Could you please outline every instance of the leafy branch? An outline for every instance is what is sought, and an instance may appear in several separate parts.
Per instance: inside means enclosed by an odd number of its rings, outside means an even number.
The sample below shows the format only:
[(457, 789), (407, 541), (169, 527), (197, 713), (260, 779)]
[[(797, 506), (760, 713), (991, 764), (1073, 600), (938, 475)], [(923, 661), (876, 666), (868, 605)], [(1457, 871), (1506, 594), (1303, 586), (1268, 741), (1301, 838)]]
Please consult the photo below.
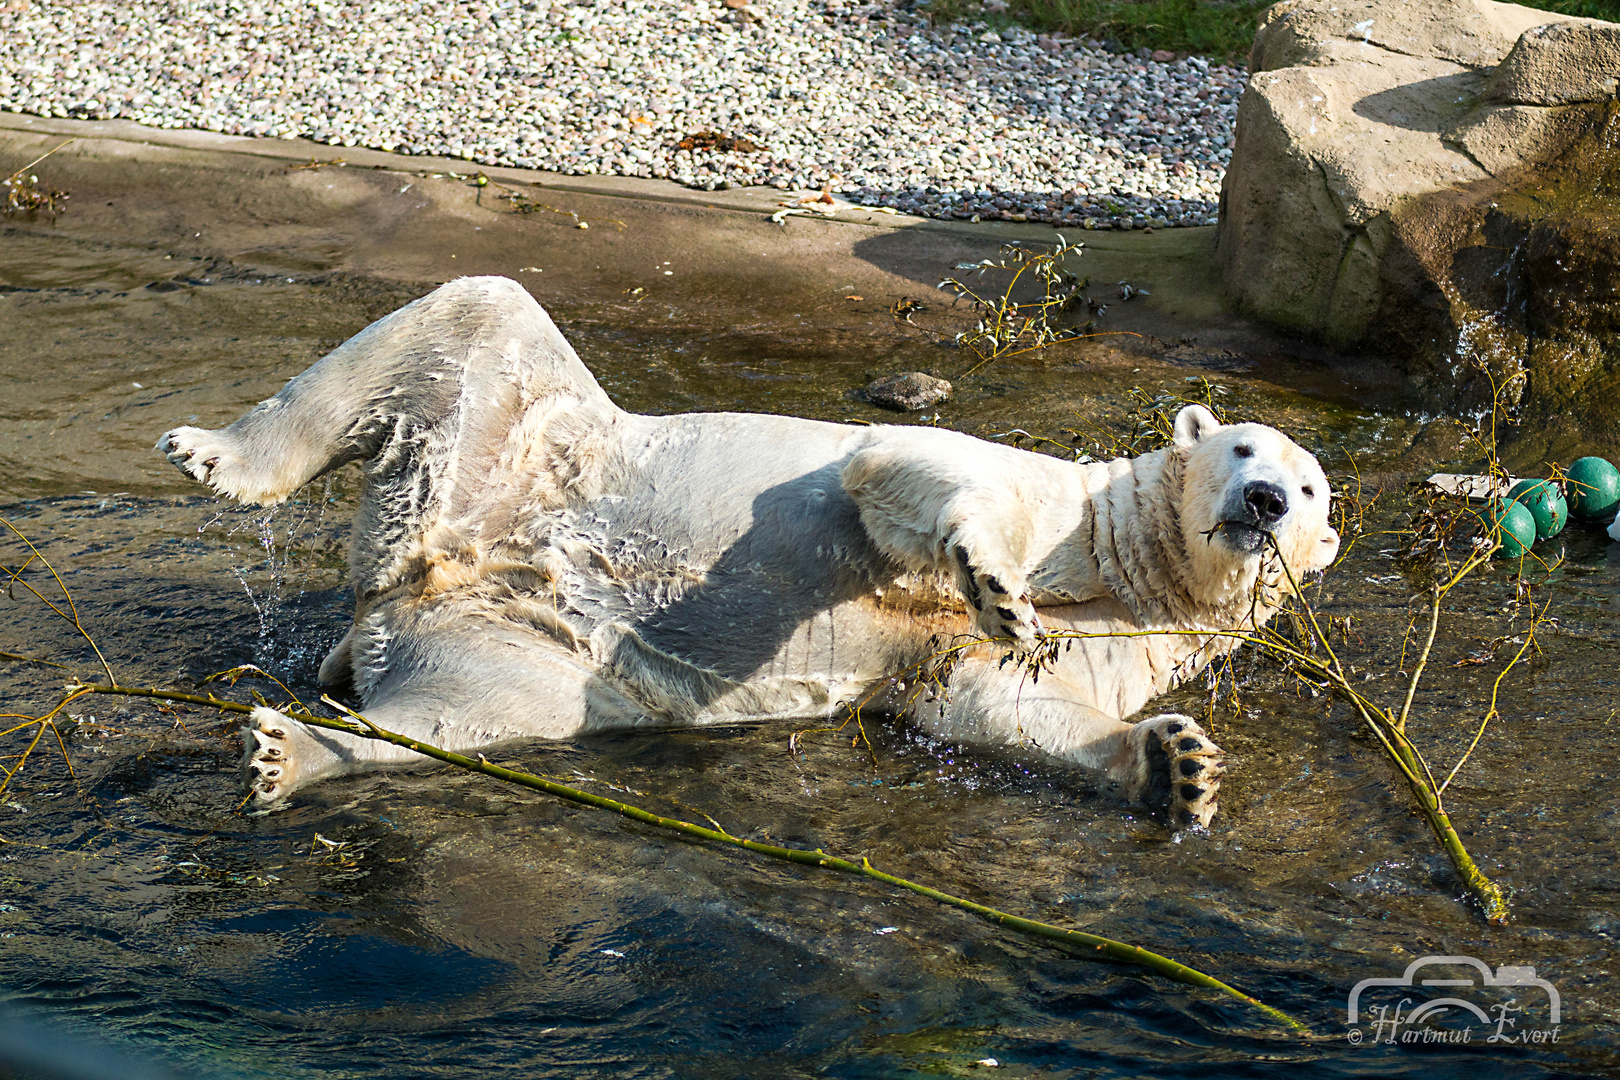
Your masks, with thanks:
[[(974, 270), (981, 279), (990, 270), (1010, 271), (1011, 276), (999, 295), (979, 291), (956, 276), (943, 279), (936, 288), (953, 291), (958, 300), (967, 299), (979, 317), (973, 329), (956, 333), (954, 342), (973, 351), (980, 360), (963, 374), (969, 376), (996, 359), (1024, 354), (1061, 342), (1106, 335), (1092, 334), (1095, 324), (1092, 320), (1080, 327), (1062, 326), (1055, 321), (1085, 299), (1084, 291), (1089, 279), (1077, 277), (1064, 267), (1065, 256), (1083, 252), (1083, 243), (1068, 244), (1059, 234), (1057, 245), (1049, 249), (1027, 247), (1015, 241), (1000, 248), (998, 258), (957, 265), (956, 270)], [(1038, 282), (1040, 298), (1021, 302), (1012, 298), (1023, 280)]]

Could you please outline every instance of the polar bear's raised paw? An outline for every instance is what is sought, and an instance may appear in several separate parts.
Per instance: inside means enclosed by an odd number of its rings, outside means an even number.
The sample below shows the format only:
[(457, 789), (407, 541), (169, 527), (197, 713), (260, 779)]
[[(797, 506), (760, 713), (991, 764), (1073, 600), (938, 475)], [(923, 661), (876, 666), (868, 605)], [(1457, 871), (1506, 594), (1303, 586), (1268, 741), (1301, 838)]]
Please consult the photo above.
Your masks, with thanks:
[(1180, 714), (1164, 714), (1137, 723), (1133, 741), (1139, 748), (1138, 784), (1132, 800), (1164, 808), (1169, 825), (1176, 829), (1199, 825), (1207, 827), (1216, 813), (1220, 781), (1224, 772), (1223, 753), (1191, 718)]
[(226, 438), (219, 432), (184, 426), (169, 431), (158, 441), (156, 448), (184, 473), (214, 489), (217, 493), (235, 496), (238, 490), (237, 476), (242, 470), (242, 462)]
[(961, 591), (976, 614), (979, 628), (989, 638), (1013, 639), (1022, 650), (1032, 650), (1045, 633), (1028, 592), (1023, 574), (1012, 566), (993, 567), (971, 557), (965, 546), (957, 545), (954, 549)]
[(279, 503), (308, 478), (300, 478), (281, 466), (276, 456), (256, 455), (225, 430), (207, 430), (186, 426), (170, 430), (156, 443), (156, 449), (185, 474), (205, 484), (220, 495), (246, 502), (268, 505)]

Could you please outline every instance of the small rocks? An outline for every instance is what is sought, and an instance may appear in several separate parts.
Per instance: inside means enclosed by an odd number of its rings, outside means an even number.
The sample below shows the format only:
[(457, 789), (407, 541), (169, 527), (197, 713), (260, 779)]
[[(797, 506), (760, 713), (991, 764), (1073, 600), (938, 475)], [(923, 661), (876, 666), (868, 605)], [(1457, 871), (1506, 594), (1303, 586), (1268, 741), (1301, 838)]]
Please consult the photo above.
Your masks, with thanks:
[[(34, 0), (0, 5), (0, 108), (46, 116), (133, 120), (151, 126), (290, 138), (587, 175), (660, 177), (708, 191), (741, 185), (832, 191), (858, 203), (941, 219), (1025, 220), (1096, 229), (1142, 227), (1136, 223), (1213, 224), (1245, 72), (1196, 57), (1110, 51), (1101, 44), (973, 23), (932, 25), (917, 6), (897, 0), (586, 0), (570, 3), (467, 4), (452, 0), (380, 4), (372, 0), (189, 0), (178, 8), (167, 0)], [(711, 133), (713, 142), (681, 144), (692, 133)]]
[(949, 399), (953, 389), (950, 382), (916, 371), (882, 377), (868, 384), (864, 392), (867, 399), (875, 405), (902, 411), (918, 411)]

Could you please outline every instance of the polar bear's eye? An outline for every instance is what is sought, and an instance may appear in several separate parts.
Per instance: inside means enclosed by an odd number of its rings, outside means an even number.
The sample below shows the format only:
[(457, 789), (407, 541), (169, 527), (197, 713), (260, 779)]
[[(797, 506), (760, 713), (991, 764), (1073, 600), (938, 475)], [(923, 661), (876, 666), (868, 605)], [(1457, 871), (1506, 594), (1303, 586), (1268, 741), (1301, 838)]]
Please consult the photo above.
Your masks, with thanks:
[(1234, 454), (1241, 458), (1247, 458), (1252, 456), (1254, 452), (1253, 447), (1247, 444), (1237, 444), (1234, 448)]
[(1304, 485), (1301, 489), (1303, 495), (1307, 498), (1314, 498), (1314, 488), (1309, 485)]

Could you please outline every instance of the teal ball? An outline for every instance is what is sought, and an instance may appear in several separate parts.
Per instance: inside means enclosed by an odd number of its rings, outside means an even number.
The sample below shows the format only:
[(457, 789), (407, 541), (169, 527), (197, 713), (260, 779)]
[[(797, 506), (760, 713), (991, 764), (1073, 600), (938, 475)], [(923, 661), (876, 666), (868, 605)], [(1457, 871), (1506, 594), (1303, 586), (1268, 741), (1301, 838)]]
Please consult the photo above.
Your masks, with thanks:
[(1561, 532), (1568, 519), (1569, 511), (1566, 499), (1556, 484), (1549, 480), (1522, 480), (1509, 491), (1509, 499), (1525, 507), (1534, 518), (1536, 539), (1543, 540), (1551, 538)]
[(1501, 543), (1494, 554), (1498, 557), (1517, 558), (1528, 553), (1537, 536), (1535, 519), (1529, 510), (1517, 501), (1508, 500), (1494, 504), (1480, 514), (1488, 537)]
[(1578, 520), (1604, 522), (1612, 519), (1620, 509), (1620, 469), (1601, 457), (1584, 457), (1571, 464), (1565, 474), (1565, 483), (1570, 511)]

